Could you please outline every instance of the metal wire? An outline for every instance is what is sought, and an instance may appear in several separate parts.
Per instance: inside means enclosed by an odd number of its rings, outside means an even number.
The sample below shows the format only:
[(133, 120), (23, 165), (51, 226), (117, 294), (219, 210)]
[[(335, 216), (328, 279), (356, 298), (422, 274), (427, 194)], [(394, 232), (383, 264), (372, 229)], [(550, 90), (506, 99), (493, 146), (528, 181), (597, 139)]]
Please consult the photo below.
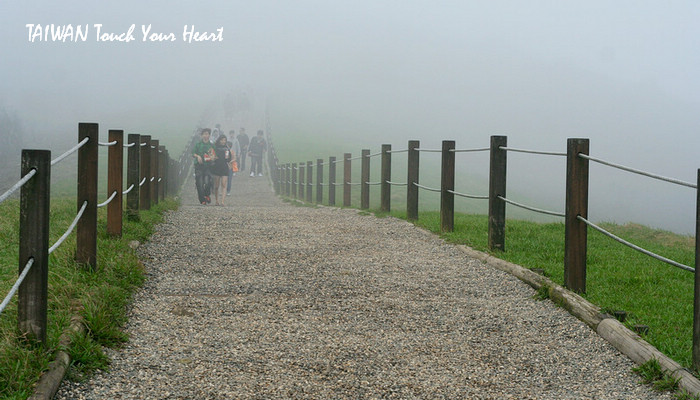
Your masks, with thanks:
[(98, 142), (98, 145), (101, 146), (113, 146), (117, 144), (117, 140), (110, 142)]
[(473, 149), (452, 149), (448, 151), (452, 152), (456, 152), (454, 153), (461, 152), (475, 152), (488, 151), (491, 149), (489, 148), (475, 148)]
[(516, 152), (545, 155), (562, 156), (566, 157), (567, 155), (566, 153), (556, 152), (539, 151), (531, 150), (520, 149), (502, 146), (499, 147), (500, 150)]
[(532, 211), (540, 213), (545, 214), (561, 217), (565, 217), (565, 214), (563, 213), (551, 211), (540, 209), (518, 203), (508, 199), (501, 196), (497, 196), (497, 197), (505, 202), (518, 207)]
[(34, 260), (33, 258), (30, 258), (24, 268), (18, 279), (13, 286), (8, 294), (0, 305), (0, 314), (3, 312), (20, 286), (23, 281), (26, 277), (33, 264)]
[(89, 137), (85, 137), (84, 139), (75, 146), (67, 151), (63, 154), (56, 158), (56, 159), (52, 160), (50, 165), (52, 166), (58, 163), (68, 156), (69, 155), (76, 151), (89, 141)]
[(125, 195), (129, 193), (135, 186), (134, 184), (131, 184), (129, 188), (121, 193), (123, 194), (124, 195)]
[(31, 169), (30, 171), (2, 195), (0, 197), (0, 204), (4, 201), (13, 193), (27, 182), (37, 173), (36, 169)]
[(617, 236), (598, 226), (584, 218), (579, 215), (578, 214), (577, 218), (591, 227), (609, 237), (635, 250), (658, 260), (679, 268), (687, 271), (694, 272), (695, 269), (686, 265), (682, 264), (659, 255), (635, 245)]
[(470, 195), (461, 193), (451, 190), (447, 190), (448, 193), (451, 193), (458, 196), (472, 199), (487, 200), (489, 199), (489, 196), (474, 195)]
[(417, 183), (413, 182), (414, 185), (420, 188), (431, 191), (436, 192), (441, 192), (442, 190), (440, 189), (432, 188), (421, 185)]
[(100, 203), (96, 206), (99, 208), (103, 207), (109, 204), (114, 198), (117, 194), (119, 192), (115, 191), (114, 191), (110, 197), (104, 202), (102, 203)]
[(48, 249), (48, 254), (50, 254), (63, 243), (70, 234), (83, 214), (87, 206), (87, 201), (84, 201), (82, 206), (77, 215), (67, 230), (55, 244)]
[(591, 157), (585, 154), (579, 153), (578, 155), (579, 157), (605, 165), (623, 170), (629, 172), (634, 173), (656, 179), (680, 185), (688, 187), (697, 189), (697, 185), (692, 183), (682, 181), (677, 179), (665, 177), (663, 176), (635, 169), (618, 164)]
[(387, 183), (391, 185), (402, 186), (407, 186), (407, 183), (399, 183), (388, 181), (386, 181)]

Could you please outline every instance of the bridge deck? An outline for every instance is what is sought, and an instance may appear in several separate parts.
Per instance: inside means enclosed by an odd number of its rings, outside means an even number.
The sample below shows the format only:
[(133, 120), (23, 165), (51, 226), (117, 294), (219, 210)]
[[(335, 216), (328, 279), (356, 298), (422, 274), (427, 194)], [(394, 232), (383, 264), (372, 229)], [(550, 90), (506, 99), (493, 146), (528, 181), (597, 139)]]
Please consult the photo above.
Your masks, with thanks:
[(283, 398), (347, 399), (367, 398), (532, 399), (659, 399), (672, 397), (650, 391), (631, 371), (632, 363), (579, 321), (548, 301), (533, 300), (534, 290), (512, 277), (469, 258), (456, 248), (406, 222), (390, 218), (377, 219), (349, 209), (297, 207), (274, 197), (267, 179), (238, 174), (226, 207), (198, 206), (192, 181), (185, 184), (182, 207), (161, 225), (151, 241), (138, 249), (150, 275), (147, 284), (136, 296), (127, 329), (132, 339), (122, 350), (110, 351), (113, 361), (110, 373), (101, 373), (85, 383), (64, 383), (56, 398), (262, 399)]

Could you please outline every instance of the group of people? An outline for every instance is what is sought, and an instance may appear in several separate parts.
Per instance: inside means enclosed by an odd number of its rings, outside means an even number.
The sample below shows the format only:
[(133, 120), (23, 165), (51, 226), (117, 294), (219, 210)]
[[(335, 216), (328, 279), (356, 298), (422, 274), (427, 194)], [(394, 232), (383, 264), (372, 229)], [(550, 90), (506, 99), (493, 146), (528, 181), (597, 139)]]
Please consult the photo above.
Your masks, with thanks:
[(250, 177), (263, 176), (262, 163), (263, 154), (267, 149), (267, 144), (263, 136), (263, 131), (259, 129), (256, 136), (249, 138), (245, 132), (245, 128), (240, 128), (239, 134), (234, 138), (235, 132), (231, 130), (228, 138), (223, 132), (218, 123), (215, 129), (204, 128), (199, 131), (200, 139), (195, 145), (192, 152), (195, 169), (195, 182), (200, 204), (205, 205), (210, 204), (212, 192), (215, 199), (215, 205), (225, 206), (225, 196), (231, 192), (232, 177), (238, 172), (246, 171), (246, 159), (250, 158)]

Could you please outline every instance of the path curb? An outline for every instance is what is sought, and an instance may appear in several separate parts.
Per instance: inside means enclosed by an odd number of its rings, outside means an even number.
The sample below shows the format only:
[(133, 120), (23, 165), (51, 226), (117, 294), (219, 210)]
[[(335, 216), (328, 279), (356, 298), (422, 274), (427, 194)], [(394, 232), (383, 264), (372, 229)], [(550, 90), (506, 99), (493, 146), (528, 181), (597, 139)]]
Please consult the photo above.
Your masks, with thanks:
[[(550, 298), (557, 304), (561, 306), (590, 327), (622, 353), (639, 365), (643, 364), (652, 359), (657, 359), (663, 370), (674, 378), (679, 379), (679, 386), (693, 396), (700, 396), (700, 381), (689, 371), (644, 340), (637, 334), (631, 331), (616, 319), (606, 314), (601, 313), (600, 308), (589, 302), (577, 294), (528, 269), (463, 245), (456, 245), (467, 255), (499, 270), (509, 273), (537, 290), (544, 286), (548, 288)], [(418, 228), (428, 233), (434, 233)]]

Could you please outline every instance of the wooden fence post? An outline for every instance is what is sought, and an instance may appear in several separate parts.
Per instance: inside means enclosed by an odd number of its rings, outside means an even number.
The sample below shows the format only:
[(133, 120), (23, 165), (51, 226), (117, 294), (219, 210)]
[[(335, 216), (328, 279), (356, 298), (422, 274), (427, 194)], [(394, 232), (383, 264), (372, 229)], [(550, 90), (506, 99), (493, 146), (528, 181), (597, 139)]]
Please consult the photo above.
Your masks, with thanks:
[(370, 205), (369, 204), (369, 199), (370, 195), (369, 191), (370, 187), (369, 183), (370, 177), (370, 161), (371, 161), (369, 157), (370, 153), (370, 149), (363, 149), (361, 152), (361, 185), (360, 183), (361, 191), (361, 202), (360, 209), (368, 209)]
[(292, 168), (290, 163), (285, 164), (285, 177), (284, 181), (285, 193), (288, 198), (291, 194), (291, 168)]
[(408, 142), (407, 190), (407, 219), (414, 221), (418, 219), (418, 209), (419, 189), (415, 184), (419, 184), (419, 160), (420, 156), (417, 150), (420, 146), (420, 142), (416, 140), (412, 140)]
[(97, 194), (98, 172), (98, 123), (79, 123), (79, 142), (86, 138), (90, 139), (78, 151), (78, 169), (77, 210), (82, 209), (84, 203), (87, 202), (85, 209), (76, 226), (76, 250), (75, 259), (77, 263), (85, 265), (91, 269), (96, 269), (97, 237)]
[(581, 158), (579, 154), (589, 155), (589, 139), (567, 139), (567, 163), (566, 196), (564, 280), (565, 286), (575, 292), (586, 293), (586, 267), (587, 245), (587, 225), (578, 219), (579, 215), (584, 218), (588, 219), (588, 199), (589, 163), (587, 159)]
[(306, 197), (306, 201), (310, 204), (313, 200), (312, 194), (313, 180), (313, 172), (312, 161), (307, 161), (306, 172), (307, 172), (307, 176), (306, 183), (307, 181)]
[(169, 152), (164, 146), (163, 169), (163, 199), (165, 199), (169, 194), (171, 189), (169, 188), (174, 185), (170, 177), (170, 173), (169, 175), (170, 167), (170, 162), (171, 160), (169, 156)]
[(128, 144), (135, 144), (128, 148), (127, 163), (127, 189), (131, 188), (127, 196), (127, 216), (130, 220), (139, 221), (139, 215), (140, 189), (139, 185), (140, 178), (141, 140), (139, 134), (128, 134)]
[(109, 142), (117, 142), (108, 148), (108, 187), (107, 194), (108, 198), (115, 192), (115, 196), (107, 206), (107, 235), (114, 237), (122, 237), (122, 231), (123, 203), (122, 201), (123, 181), (123, 130), (109, 130), (108, 134)]
[(151, 172), (151, 135), (140, 135), (141, 142), (140, 163), (140, 178), (139, 183), (145, 179), (140, 189), (140, 201), (139, 206), (140, 210), (150, 210), (151, 199), (150, 196), (151, 192), (150, 188), (151, 184), (150, 180)]
[(297, 175), (297, 165), (296, 163), (292, 163), (291, 176), (291, 181), (292, 197), (295, 198), (297, 197), (297, 187), (296, 183)]
[(303, 201), (305, 196), (305, 181), (304, 183), (305, 175), (305, 163), (301, 162), (300, 164), (299, 162), (299, 190), (298, 194), (300, 195), (297, 197)]
[(505, 239), (506, 203), (498, 197), (506, 198), (507, 151), (500, 148), (507, 146), (507, 136), (491, 136), (490, 157), (489, 200), (488, 235), (488, 245), (491, 250), (505, 250)]
[(455, 149), (455, 141), (442, 141), (441, 193), (441, 205), (440, 209), (441, 223), (441, 232), (452, 232), (454, 229), (454, 195), (452, 192), (454, 191), (455, 169), (455, 154), (453, 150)]
[(151, 178), (148, 179), (154, 178), (152, 179), (150, 188), (151, 192), (151, 204), (159, 204), (159, 187), (160, 185), (158, 181), (159, 175), (159, 140), (151, 140)]
[(329, 156), (329, 172), (328, 185), (329, 189), (328, 200), (329, 206), (335, 206), (336, 202), (335, 200), (336, 196), (336, 156)]
[(344, 153), (344, 163), (343, 186), (344, 190), (343, 197), (343, 206), (347, 207), (351, 207), (351, 182), (352, 178), (351, 167), (351, 153)]
[(391, 184), (389, 183), (391, 180), (391, 144), (383, 144), (381, 148), (381, 181), (380, 210), (386, 212), (390, 212), (391, 208)]
[(700, 371), (700, 169), (698, 169), (697, 174), (696, 205), (696, 223), (695, 246), (695, 262), (694, 285), (694, 308), (693, 331), (692, 354), (692, 359), (693, 369), (696, 371)]
[(319, 204), (323, 202), (323, 159), (317, 159), (317, 176), (316, 199), (316, 203), (320, 203)]
[(33, 258), (33, 263), (18, 291), (18, 325), (20, 334), (30, 340), (45, 343), (47, 336), (48, 271), (48, 255), (50, 195), (50, 184), (51, 152), (47, 150), (22, 150), (21, 161), (21, 177), (25, 175), (35, 168), (36, 174), (21, 188), (20, 201), (19, 232), (19, 273), (21, 274), (29, 260)]
[(167, 163), (165, 146), (161, 145), (157, 148), (158, 152), (158, 178), (156, 179), (158, 182), (158, 197), (160, 201), (165, 200), (165, 190), (167, 179), (167, 175), (165, 174), (166, 168)]

